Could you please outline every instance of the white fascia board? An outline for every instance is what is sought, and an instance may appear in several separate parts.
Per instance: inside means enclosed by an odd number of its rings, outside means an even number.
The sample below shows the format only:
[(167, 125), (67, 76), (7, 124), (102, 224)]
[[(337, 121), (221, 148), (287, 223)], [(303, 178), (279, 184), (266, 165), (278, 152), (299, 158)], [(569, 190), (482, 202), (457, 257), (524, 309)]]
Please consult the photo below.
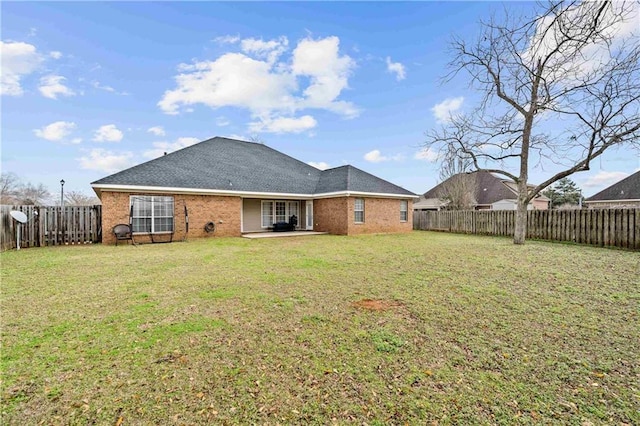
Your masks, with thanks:
[(420, 197), (416, 195), (401, 194), (379, 193), (364, 192), (354, 191), (337, 191), (339, 192), (322, 193), (314, 194), (312, 198), (319, 199), (325, 198), (344, 197), (366, 197), (383, 198), (406, 199), (417, 199)]
[(132, 192), (161, 193), (187, 194), (194, 195), (209, 195), (236, 196), (244, 198), (260, 198), (279, 199), (283, 198), (301, 200), (340, 197), (367, 197), (388, 198), (407, 199), (411, 198), (416, 199), (420, 197), (411, 195), (380, 193), (375, 193), (351, 191), (340, 191), (327, 193), (313, 194), (278, 193), (262, 192), (240, 191), (212, 189), (189, 188), (167, 187), (156, 187), (129, 185), (92, 185), (93, 189), (97, 191)]

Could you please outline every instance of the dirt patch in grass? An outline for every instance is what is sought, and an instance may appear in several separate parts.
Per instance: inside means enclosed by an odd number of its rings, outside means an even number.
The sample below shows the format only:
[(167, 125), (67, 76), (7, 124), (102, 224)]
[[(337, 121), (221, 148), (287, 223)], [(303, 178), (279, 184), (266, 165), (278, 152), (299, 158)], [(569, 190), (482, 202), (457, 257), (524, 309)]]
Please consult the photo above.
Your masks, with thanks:
[(372, 311), (384, 311), (400, 307), (403, 305), (400, 302), (384, 300), (374, 299), (362, 299), (351, 304), (353, 308)]

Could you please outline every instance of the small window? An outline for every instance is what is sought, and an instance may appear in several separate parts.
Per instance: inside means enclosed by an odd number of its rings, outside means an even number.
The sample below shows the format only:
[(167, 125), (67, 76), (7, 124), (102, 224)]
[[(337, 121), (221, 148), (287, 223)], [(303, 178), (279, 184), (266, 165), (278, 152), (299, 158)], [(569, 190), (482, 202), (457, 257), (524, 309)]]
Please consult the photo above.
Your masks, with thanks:
[(405, 223), (408, 219), (408, 201), (404, 200), (400, 200), (400, 221)]
[(364, 199), (360, 198), (356, 198), (354, 204), (354, 221), (357, 223), (364, 223), (365, 219), (364, 210), (365, 206), (364, 205)]
[(135, 233), (151, 233), (174, 232), (174, 198), (165, 196), (131, 196), (130, 200), (132, 208), (132, 231)]

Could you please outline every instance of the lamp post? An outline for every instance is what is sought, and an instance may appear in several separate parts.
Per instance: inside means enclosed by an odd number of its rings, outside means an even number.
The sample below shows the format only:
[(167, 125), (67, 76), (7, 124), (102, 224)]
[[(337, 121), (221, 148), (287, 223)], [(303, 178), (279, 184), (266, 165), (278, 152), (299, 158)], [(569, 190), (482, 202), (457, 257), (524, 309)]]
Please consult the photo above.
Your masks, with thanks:
[(60, 212), (61, 212), (60, 220), (61, 238), (61, 242), (64, 242), (64, 228), (63, 223), (65, 215), (64, 214), (64, 186), (65, 182), (63, 178), (60, 182), (61, 186), (61, 208)]
[(65, 207), (64, 206), (64, 186), (65, 182), (63, 178), (60, 182), (61, 186), (61, 208)]

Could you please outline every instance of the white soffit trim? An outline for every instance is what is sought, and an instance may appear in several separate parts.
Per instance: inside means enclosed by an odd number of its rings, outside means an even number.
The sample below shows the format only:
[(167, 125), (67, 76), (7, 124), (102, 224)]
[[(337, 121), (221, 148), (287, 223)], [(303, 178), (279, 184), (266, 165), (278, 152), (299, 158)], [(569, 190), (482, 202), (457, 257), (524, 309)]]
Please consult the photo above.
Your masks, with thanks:
[(351, 191), (342, 191), (326, 193), (312, 194), (278, 193), (225, 190), (213, 189), (184, 188), (170, 187), (157, 187), (126, 185), (99, 185), (91, 185), (96, 190), (104, 190), (118, 192), (136, 192), (159, 193), (189, 194), (196, 195), (210, 195), (237, 196), (247, 198), (269, 198), (273, 199), (281, 198), (298, 199), (300, 200), (309, 199), (330, 198), (343, 196), (350, 197), (375, 197), (379, 198), (416, 199), (420, 196), (406, 195), (402, 194), (378, 193)]

